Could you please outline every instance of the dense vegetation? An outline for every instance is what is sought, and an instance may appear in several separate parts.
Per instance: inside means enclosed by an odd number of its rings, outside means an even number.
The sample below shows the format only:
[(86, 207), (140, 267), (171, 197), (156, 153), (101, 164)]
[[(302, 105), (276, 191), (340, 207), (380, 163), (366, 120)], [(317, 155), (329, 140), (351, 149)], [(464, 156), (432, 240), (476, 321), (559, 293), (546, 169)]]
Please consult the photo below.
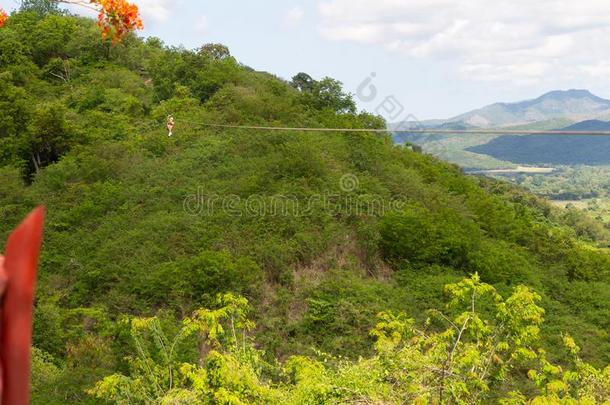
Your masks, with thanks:
[[(541, 404), (559, 398), (579, 398), (594, 403), (607, 399), (610, 355), (610, 254), (596, 247), (595, 233), (588, 234), (542, 201), (503, 182), (466, 176), (456, 167), (393, 143), (390, 136), (361, 133), (307, 133), (212, 129), (203, 123), (384, 128), (383, 119), (358, 111), (337, 80), (299, 74), (291, 83), (240, 64), (222, 45), (206, 45), (194, 51), (165, 46), (160, 40), (129, 37), (116, 46), (101, 40), (93, 21), (48, 12), (25, 11), (12, 15), (0, 33), (0, 239), (37, 203), (47, 204), (48, 214), (35, 313), (33, 384), (33, 403), (233, 403), (432, 402), (465, 403), (500, 401), (516, 404), (537, 396)], [(176, 117), (175, 137), (168, 138), (163, 125), (168, 113)]]
[(523, 174), (517, 175), (514, 181), (518, 184), (528, 189), (537, 194), (553, 200), (584, 200), (598, 198), (606, 198), (610, 197), (610, 166), (558, 166), (552, 173), (543, 175), (537, 174)]
[(566, 214), (575, 217), (582, 217), (583, 212), (606, 228), (606, 236), (600, 239), (610, 240), (610, 166), (559, 166), (550, 174), (520, 174), (508, 177), (509, 180), (537, 194), (553, 200), (558, 206), (567, 207)]

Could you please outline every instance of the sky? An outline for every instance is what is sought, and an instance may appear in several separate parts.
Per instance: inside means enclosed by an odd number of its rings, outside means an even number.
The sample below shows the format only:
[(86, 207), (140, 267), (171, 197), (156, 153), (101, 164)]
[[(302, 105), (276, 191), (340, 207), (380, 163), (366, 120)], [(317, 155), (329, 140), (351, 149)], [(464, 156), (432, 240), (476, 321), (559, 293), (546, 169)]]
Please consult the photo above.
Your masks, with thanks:
[[(265, 70), (287, 79), (302, 71), (317, 79), (328, 75), (343, 82), (346, 90), (354, 94), (360, 108), (379, 113), (392, 121), (451, 117), (497, 101), (508, 102), (534, 98), (548, 91), (559, 89), (587, 89), (601, 97), (610, 99), (610, 25), (610, 0), (274, 0), (256, 1), (135, 0), (142, 12), (146, 29), (140, 35), (160, 37), (167, 45), (182, 45), (190, 49), (212, 42), (224, 43), (240, 62), (257, 70)], [(0, 7), (10, 11), (18, 7), (18, 0), (0, 0)]]

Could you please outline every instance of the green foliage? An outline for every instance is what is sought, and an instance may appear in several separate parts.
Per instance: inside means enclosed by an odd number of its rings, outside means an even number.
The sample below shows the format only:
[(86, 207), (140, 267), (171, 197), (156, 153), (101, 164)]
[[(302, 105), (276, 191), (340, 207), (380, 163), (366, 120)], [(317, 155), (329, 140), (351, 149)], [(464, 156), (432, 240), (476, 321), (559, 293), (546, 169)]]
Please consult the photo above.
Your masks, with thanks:
[(605, 251), (587, 246), (575, 246), (569, 253), (567, 260), (567, 275), (570, 280), (604, 280), (608, 278), (610, 270), (610, 258)]
[(75, 142), (76, 134), (74, 128), (67, 119), (65, 109), (62, 105), (54, 104), (42, 105), (34, 111), (30, 132), (32, 134), (25, 141), (23, 156), (24, 160), (30, 158), (36, 172), (42, 167), (58, 160)]
[[(254, 326), (246, 317), (248, 309), (247, 299), (229, 295), (218, 295), (218, 308), (213, 310), (201, 309), (195, 311), (192, 318), (186, 318), (172, 340), (168, 339), (158, 318), (130, 319), (131, 333), (137, 356), (130, 359), (130, 376), (116, 374), (105, 378), (89, 391), (91, 395), (121, 404), (172, 403), (238, 404), (257, 403), (276, 403), (280, 402), (277, 394), (261, 383), (258, 375), (261, 365), (258, 352), (251, 346), (245, 334)], [(179, 361), (177, 350), (181, 342), (196, 336), (199, 357), (197, 365)]]
[(219, 60), (228, 59), (231, 55), (229, 49), (225, 45), (216, 43), (211, 43), (205, 45), (198, 49), (198, 53), (207, 57), (213, 60)]
[(218, 293), (230, 291), (241, 294), (247, 293), (251, 296), (255, 295), (260, 287), (263, 276), (262, 270), (251, 259), (241, 258), (235, 261), (227, 253), (203, 252), (195, 257), (161, 264), (152, 270), (142, 282), (142, 287), (151, 290), (144, 292), (144, 296), (154, 300), (156, 306), (168, 301), (178, 303), (208, 301)]
[(534, 277), (531, 277), (535, 271), (535, 267), (530, 262), (527, 253), (524, 249), (510, 244), (504, 241), (490, 240), (484, 240), (481, 244), (478, 249), (469, 253), (468, 261), (470, 270), (478, 272), (486, 282), (495, 283), (505, 283), (509, 285), (521, 283), (528, 283), (531, 285), (535, 285)]
[(304, 90), (303, 96), (307, 104), (316, 109), (323, 110), (327, 109), (335, 113), (355, 113), (356, 109), (355, 102), (350, 94), (345, 94), (342, 89), (342, 83), (329, 77), (325, 77), (319, 81), (315, 81), (309, 85), (305, 83), (296, 84)]
[(60, 370), (53, 362), (53, 358), (47, 353), (35, 347), (32, 349), (31, 372), (31, 381), (33, 398), (36, 398), (39, 389), (46, 385), (53, 384), (58, 378), (60, 374)]
[[(100, 380), (90, 394), (117, 403), (220, 403), (224, 404), (265, 403), (309, 404), (328, 403), (468, 403), (541, 403), (577, 401), (584, 403), (602, 403), (610, 394), (610, 366), (601, 371), (578, 358), (579, 349), (571, 337), (564, 337), (564, 345), (573, 357), (573, 366), (567, 370), (548, 361), (544, 351), (538, 348), (544, 311), (538, 304), (542, 297), (523, 285), (516, 287), (508, 298), (503, 299), (491, 285), (482, 283), (476, 275), (445, 287), (449, 297), (448, 310), (453, 311), (452, 317), (434, 309), (430, 315), (446, 324), (447, 329), (430, 330), (428, 319), (425, 329), (419, 329), (407, 315), (382, 312), (370, 333), (376, 339), (374, 356), (353, 361), (329, 358), (323, 360), (294, 355), (282, 365), (261, 364), (259, 354), (244, 333), (255, 326), (247, 320), (247, 300), (230, 295), (218, 296), (220, 307), (214, 310), (202, 309), (196, 311), (193, 318), (186, 318), (172, 341), (167, 339), (157, 318), (131, 320), (132, 337), (137, 348), (137, 357), (132, 357), (129, 376), (116, 374)], [(194, 334), (198, 334), (199, 364), (174, 362), (176, 344)], [(535, 385), (527, 395), (519, 391), (520, 371), (525, 367), (531, 367), (528, 375)], [(155, 347), (161, 355), (157, 361), (145, 348), (145, 344)], [(273, 381), (264, 375), (274, 367), (279, 380)], [(490, 307), (488, 314), (477, 309), (486, 301)]]
[(298, 90), (302, 92), (312, 92), (316, 82), (311, 76), (304, 72), (300, 72), (291, 79), (290, 85)]
[(422, 266), (436, 264), (459, 268), (465, 268), (468, 264), (468, 253), (476, 247), (480, 232), (472, 221), (466, 220), (455, 211), (445, 210), (438, 212), (431, 212), (427, 209), (415, 206), (399, 213), (393, 213), (385, 217), (380, 226), (382, 241), (382, 249), (388, 259), (399, 263), (403, 262), (408, 266)]
[(50, 0), (22, 0), (21, 2), (20, 11), (25, 12), (34, 12), (43, 17), (49, 14), (58, 14), (60, 11), (57, 2)]

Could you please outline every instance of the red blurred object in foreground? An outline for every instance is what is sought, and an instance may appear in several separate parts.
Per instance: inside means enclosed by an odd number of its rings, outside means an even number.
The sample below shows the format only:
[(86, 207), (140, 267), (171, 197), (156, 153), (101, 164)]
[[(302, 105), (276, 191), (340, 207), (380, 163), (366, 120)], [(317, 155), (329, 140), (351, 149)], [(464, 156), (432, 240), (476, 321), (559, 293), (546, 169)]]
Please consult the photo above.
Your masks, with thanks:
[(27, 405), (29, 401), (29, 390), (33, 303), (39, 253), (41, 244), (44, 215), (44, 207), (38, 207), (23, 221), (9, 237), (6, 248), (4, 260), (0, 257), (0, 292), (2, 296), (0, 342), (0, 358), (2, 369), (0, 381), (0, 389), (3, 405)]

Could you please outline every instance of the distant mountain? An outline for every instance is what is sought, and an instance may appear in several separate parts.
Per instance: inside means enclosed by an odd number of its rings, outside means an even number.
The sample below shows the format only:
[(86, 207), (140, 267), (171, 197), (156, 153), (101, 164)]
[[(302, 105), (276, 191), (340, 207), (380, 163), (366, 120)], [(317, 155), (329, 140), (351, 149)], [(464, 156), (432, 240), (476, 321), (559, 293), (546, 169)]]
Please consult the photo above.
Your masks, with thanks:
[[(444, 120), (430, 120), (419, 122), (422, 126), (435, 128), (443, 126), (457, 127), (461, 125), (468, 127), (478, 127), (483, 128), (517, 126), (522, 126), (543, 121), (555, 120), (559, 119), (574, 122), (596, 119), (610, 118), (610, 100), (604, 99), (593, 94), (587, 90), (557, 90), (545, 94), (535, 99), (511, 103), (497, 103)], [(397, 123), (389, 126), (391, 130), (401, 124)]]
[[(610, 165), (610, 137), (600, 136), (564, 135), (560, 136), (546, 135), (532, 135), (528, 136), (506, 135), (495, 138), (486, 144), (470, 147), (465, 150), (476, 153), (488, 155), (498, 159), (518, 164), (529, 164), (538, 165), (542, 164), (559, 165)], [(563, 130), (596, 131), (610, 131), (610, 122), (597, 120), (586, 120), (561, 129)]]
[[(610, 137), (582, 136), (561, 136), (535, 135), (526, 137), (506, 135), (475, 136), (466, 134), (417, 134), (403, 133), (394, 133), (394, 142), (399, 143), (410, 142), (420, 145), (425, 151), (451, 161), (464, 167), (494, 168), (498, 166), (514, 164), (555, 164), (575, 165), (582, 164), (593, 165), (610, 164)], [(445, 120), (412, 121), (390, 125), (390, 130), (400, 127), (405, 128), (427, 128), (450, 129), (489, 128), (512, 130), (547, 130), (556, 129), (575, 130), (610, 130), (610, 101), (599, 97), (586, 90), (551, 91), (535, 99), (513, 103), (497, 103)]]
[(596, 120), (586, 120), (569, 126), (561, 129), (563, 130), (586, 131), (610, 131), (610, 122), (606, 121)]
[(485, 128), (503, 126), (525, 125), (541, 121), (560, 118), (565, 118), (575, 121), (590, 119), (610, 114), (610, 101), (594, 95), (586, 90), (569, 90), (567, 91), (552, 91), (532, 100), (513, 103), (496, 103), (486, 107), (466, 113), (448, 120), (452, 122), (461, 122), (471, 125)]

